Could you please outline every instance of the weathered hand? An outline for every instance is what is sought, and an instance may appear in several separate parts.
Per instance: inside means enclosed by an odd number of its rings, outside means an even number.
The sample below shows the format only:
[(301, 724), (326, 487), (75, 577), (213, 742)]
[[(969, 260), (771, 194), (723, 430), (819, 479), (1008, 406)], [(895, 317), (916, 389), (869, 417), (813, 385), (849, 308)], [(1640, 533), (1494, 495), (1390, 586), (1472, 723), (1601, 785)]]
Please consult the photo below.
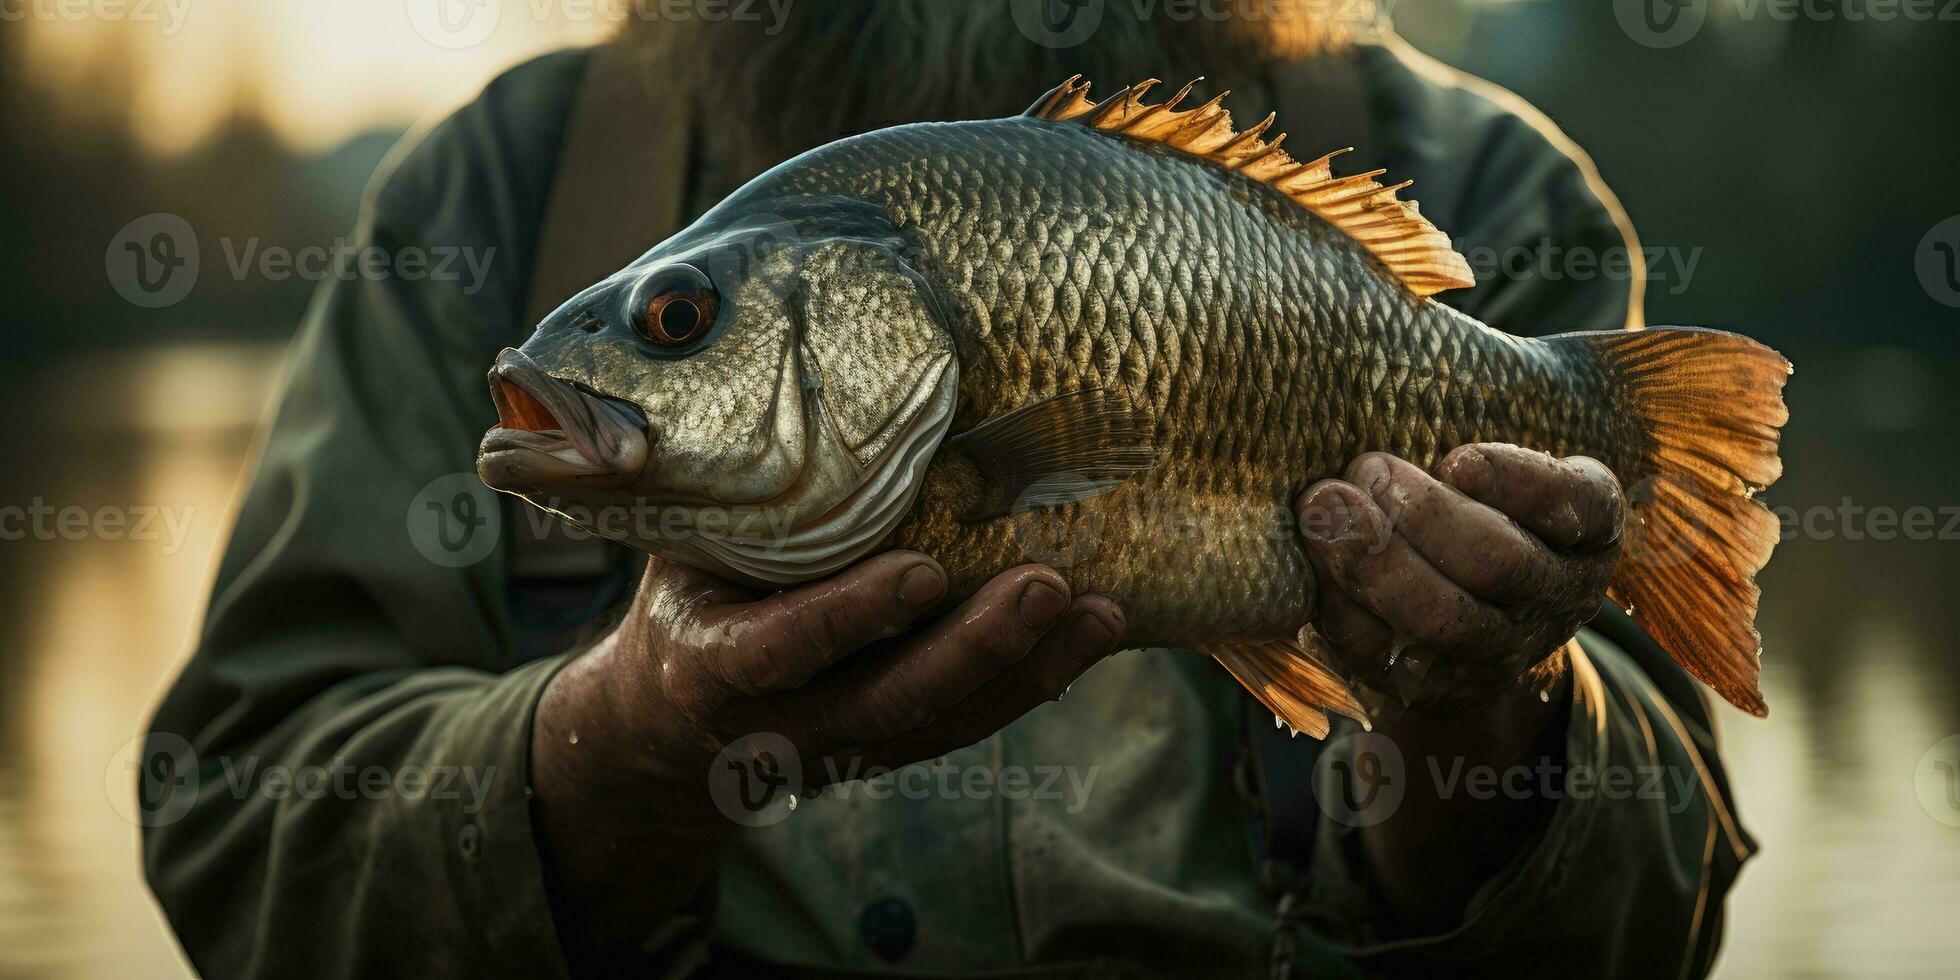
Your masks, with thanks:
[(1410, 463), (1384, 453), (1369, 453), (1352, 462), (1342, 480), (1322, 480), (1303, 493), (1298, 504), (1307, 550), (1321, 587), (1315, 626), (1330, 649), (1334, 668), (1353, 681), (1395, 696), (1404, 702), (1468, 702), (1512, 687), (1527, 670), (1552, 656), (1597, 610), (1619, 551), (1625, 504), (1616, 480), (1601, 463), (1584, 457), (1560, 459), (1512, 445), (1476, 444), (1459, 447), (1443, 459), (1435, 478)]
[(1126, 627), (1122, 612), (1104, 596), (1071, 597), (1068, 583), (1052, 569), (1030, 565), (1005, 571), (948, 614), (930, 618), (946, 592), (945, 572), (923, 554), (894, 551), (866, 560), (831, 578), (766, 596), (683, 566), (652, 560), (630, 610), (611, 636), (561, 670), (541, 697), (533, 727), (533, 772), (539, 836), (561, 928), (588, 959), (619, 954), (688, 899), (714, 866), (737, 825), (714, 810), (709, 793), (710, 764), (721, 748), (752, 732), (784, 735), (799, 755), (806, 790), (838, 774), (927, 760), (988, 736), (1040, 703), (1057, 698), (1076, 677), (1114, 650)]

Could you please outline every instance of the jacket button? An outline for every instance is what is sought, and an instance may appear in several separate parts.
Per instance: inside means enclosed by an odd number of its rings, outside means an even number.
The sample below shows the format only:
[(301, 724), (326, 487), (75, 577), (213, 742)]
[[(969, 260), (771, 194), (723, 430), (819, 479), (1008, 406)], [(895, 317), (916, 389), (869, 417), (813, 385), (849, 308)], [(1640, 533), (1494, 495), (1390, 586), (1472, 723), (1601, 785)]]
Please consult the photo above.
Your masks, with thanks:
[(883, 959), (894, 962), (906, 955), (915, 944), (917, 931), (916, 915), (908, 903), (895, 897), (885, 897), (872, 902), (863, 909), (859, 921), (860, 934), (870, 949)]

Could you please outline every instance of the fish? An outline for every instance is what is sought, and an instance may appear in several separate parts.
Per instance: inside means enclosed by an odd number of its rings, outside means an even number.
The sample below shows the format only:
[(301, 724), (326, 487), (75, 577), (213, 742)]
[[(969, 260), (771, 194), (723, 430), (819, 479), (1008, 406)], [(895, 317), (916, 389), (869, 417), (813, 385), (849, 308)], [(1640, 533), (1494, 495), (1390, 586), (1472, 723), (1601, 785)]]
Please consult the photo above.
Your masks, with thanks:
[(921, 550), (947, 569), (949, 605), (1008, 567), (1035, 560), (1057, 567), (1077, 592), (1109, 595), (1127, 614), (1126, 645), (1189, 648), (1216, 659), (1285, 725), (1324, 736), (1332, 713), (1368, 720), (1385, 685), (1367, 671), (1337, 673), (1313, 625), (1318, 587), (1289, 506), (1306, 486), (1377, 450), (1429, 467), (1462, 443), (1497, 442), (1602, 461), (1622, 483), (1631, 509), (1608, 591), (1676, 661), (1728, 701), (1761, 717), (1757, 576), (1778, 537), (1778, 523), (1756, 495), (1777, 479), (1788, 360), (1749, 337), (1690, 326), (1516, 337), (1439, 303), (1437, 293), (1475, 285), (1469, 264), (1381, 171), (1337, 175), (1339, 151), (1301, 162), (1270, 132), (1274, 116), (1239, 130), (1219, 97), (1192, 105), (1191, 86), (1151, 103), (1152, 78), (1095, 101), (1079, 76), (1051, 89), (1019, 117), (892, 126), (819, 146), (764, 172), (646, 254), (562, 303), (519, 348), (502, 350), (488, 375), (498, 421), (478, 447), (482, 481), (627, 547), (768, 590), (824, 577), (882, 549)]

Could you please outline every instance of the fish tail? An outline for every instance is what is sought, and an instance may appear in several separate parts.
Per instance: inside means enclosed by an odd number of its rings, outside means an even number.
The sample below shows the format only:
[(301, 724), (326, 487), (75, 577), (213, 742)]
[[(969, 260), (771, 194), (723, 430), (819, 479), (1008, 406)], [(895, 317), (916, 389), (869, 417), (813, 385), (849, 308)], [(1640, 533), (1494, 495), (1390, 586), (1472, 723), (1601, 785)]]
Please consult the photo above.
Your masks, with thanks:
[(1789, 417), (1781, 392), (1793, 367), (1778, 352), (1745, 337), (1711, 329), (1672, 328), (1568, 334), (1546, 339), (1557, 348), (1575, 344), (1602, 367), (1612, 410), (1631, 422), (1632, 431), (1616, 465), (1631, 508), (1621, 554), (1607, 591), (1678, 663), (1734, 705), (1759, 717), (1768, 714), (1759, 686), (1761, 643), (1754, 622), (1760, 591), (1754, 580), (1779, 538), (1780, 523), (1753, 495), (1780, 477), (1779, 430)]

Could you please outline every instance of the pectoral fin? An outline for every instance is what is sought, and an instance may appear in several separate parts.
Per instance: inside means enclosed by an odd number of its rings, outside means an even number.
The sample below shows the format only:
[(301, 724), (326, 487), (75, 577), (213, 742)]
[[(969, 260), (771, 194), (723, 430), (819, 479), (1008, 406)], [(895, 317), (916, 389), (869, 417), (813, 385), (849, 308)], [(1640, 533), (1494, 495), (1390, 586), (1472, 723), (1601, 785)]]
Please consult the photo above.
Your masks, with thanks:
[(986, 482), (980, 496), (963, 517), (967, 520), (978, 520), (1095, 497), (1114, 488), (1130, 477), (1149, 470), (1158, 463), (1149, 420), (1120, 393), (1106, 387), (1059, 394), (992, 417), (949, 439), (947, 443), (968, 455)]

